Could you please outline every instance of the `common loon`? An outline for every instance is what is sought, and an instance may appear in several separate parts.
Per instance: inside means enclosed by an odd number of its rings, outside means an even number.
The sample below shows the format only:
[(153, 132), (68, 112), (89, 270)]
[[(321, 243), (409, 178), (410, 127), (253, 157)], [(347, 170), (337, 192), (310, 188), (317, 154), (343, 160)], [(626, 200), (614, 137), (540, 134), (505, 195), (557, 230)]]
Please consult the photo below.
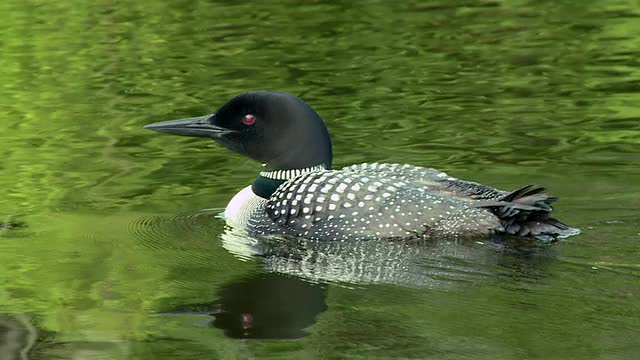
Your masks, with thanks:
[(229, 225), (246, 230), (253, 235), (278, 235), (316, 240), (333, 240), (337, 241), (379, 239), (410, 240), (442, 238), (485, 237), (502, 234), (549, 240), (577, 234), (578, 230), (550, 217), (551, 203), (556, 200), (539, 187), (530, 185), (508, 192), (477, 183), (460, 180), (438, 170), (405, 164), (367, 163), (349, 166), (338, 170), (332, 169), (332, 149), (329, 134), (320, 116), (301, 99), (288, 93), (267, 91), (252, 91), (236, 95), (211, 115), (147, 124), (146, 129), (178, 135), (211, 138), (231, 150), (261, 162), (264, 168), (253, 183), (236, 194), (226, 208), (224, 215)]

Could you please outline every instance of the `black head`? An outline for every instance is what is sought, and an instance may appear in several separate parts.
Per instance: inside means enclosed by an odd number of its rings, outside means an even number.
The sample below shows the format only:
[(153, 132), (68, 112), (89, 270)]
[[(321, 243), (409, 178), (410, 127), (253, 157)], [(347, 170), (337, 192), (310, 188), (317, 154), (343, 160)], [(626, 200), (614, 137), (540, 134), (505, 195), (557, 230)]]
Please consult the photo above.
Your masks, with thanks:
[(302, 169), (321, 164), (330, 169), (332, 159), (331, 144), (327, 129), (319, 115), (308, 105), (297, 97), (287, 93), (264, 91), (252, 91), (235, 96), (213, 114), (200, 117), (155, 123), (145, 126), (147, 129), (179, 135), (211, 138), (230, 149), (267, 165), (267, 170)]

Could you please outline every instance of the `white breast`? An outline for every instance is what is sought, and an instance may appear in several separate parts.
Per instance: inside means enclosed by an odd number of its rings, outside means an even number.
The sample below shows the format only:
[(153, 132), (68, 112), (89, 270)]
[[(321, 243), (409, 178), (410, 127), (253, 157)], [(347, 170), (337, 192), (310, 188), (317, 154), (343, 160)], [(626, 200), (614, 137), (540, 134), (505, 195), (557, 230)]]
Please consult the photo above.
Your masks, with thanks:
[(248, 220), (256, 211), (263, 211), (268, 201), (269, 200), (257, 196), (252, 190), (250, 185), (249, 185), (235, 195), (228, 204), (224, 212), (224, 216), (227, 223), (233, 227), (246, 228)]

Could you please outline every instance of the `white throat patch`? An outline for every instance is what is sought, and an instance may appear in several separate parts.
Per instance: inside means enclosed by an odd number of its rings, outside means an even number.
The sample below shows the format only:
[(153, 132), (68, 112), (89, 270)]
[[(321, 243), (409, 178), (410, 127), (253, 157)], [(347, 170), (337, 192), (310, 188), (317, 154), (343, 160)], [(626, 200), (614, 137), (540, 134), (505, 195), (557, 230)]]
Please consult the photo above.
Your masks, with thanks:
[(268, 200), (258, 196), (253, 192), (251, 184), (236, 194), (230, 201), (224, 212), (224, 217), (228, 224), (234, 227), (243, 228), (247, 226), (248, 221), (254, 213), (256, 211), (263, 211), (268, 201)]

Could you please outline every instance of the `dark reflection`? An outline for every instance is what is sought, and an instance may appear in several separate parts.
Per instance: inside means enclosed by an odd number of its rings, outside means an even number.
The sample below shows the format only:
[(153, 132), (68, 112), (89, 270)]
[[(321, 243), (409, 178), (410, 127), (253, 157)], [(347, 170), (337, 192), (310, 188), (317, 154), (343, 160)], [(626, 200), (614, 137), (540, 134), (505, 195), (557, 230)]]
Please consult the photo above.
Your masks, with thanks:
[(0, 229), (13, 229), (22, 228), (26, 227), (26, 224), (24, 222), (18, 221), (14, 221), (8, 220), (10, 221), (0, 221)]
[(23, 221), (17, 220), (11, 217), (6, 219), (0, 220), (0, 237), (20, 237), (25, 236), (25, 231), (29, 226)]
[(27, 316), (17, 315), (10, 315), (0, 314), (0, 359), (5, 360), (24, 360), (29, 358), (29, 354), (36, 342), (37, 338), (37, 332), (35, 327), (31, 324), (30, 320)]
[(261, 273), (249, 278), (244, 278), (226, 285), (221, 288), (218, 293), (218, 300), (210, 304), (190, 305), (183, 307), (177, 311), (205, 311), (214, 318), (208, 325), (224, 330), (225, 335), (234, 338), (270, 338), (275, 339), (298, 338), (307, 335), (305, 329), (313, 324), (319, 314), (328, 309), (325, 302), (326, 290), (324, 286), (283, 275), (270, 273)]
[(219, 299), (216, 303), (219, 308), (211, 325), (224, 330), (226, 335), (235, 338), (297, 338), (306, 335), (305, 328), (313, 324), (318, 314), (328, 309), (325, 302), (325, 290), (322, 286), (313, 284), (294, 278), (277, 274), (261, 274), (257, 276), (227, 285), (218, 292)]

